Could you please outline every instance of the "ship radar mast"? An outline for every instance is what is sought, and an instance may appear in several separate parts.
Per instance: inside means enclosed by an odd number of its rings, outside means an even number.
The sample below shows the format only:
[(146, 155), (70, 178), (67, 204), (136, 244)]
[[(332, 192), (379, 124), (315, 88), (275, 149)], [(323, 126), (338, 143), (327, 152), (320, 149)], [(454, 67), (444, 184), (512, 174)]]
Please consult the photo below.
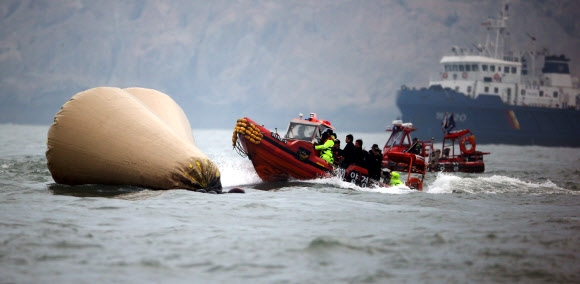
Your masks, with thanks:
[[(509, 1), (506, 1), (499, 13), (498, 18), (489, 18), (481, 24), (488, 30), (486, 39), (485, 48), (489, 56), (498, 59), (503, 59), (503, 48), (507, 26), (507, 21), (509, 17)], [(495, 41), (493, 44), (490, 39), (490, 34), (495, 32)], [(491, 53), (488, 46), (492, 45), (494, 49), (493, 56)]]

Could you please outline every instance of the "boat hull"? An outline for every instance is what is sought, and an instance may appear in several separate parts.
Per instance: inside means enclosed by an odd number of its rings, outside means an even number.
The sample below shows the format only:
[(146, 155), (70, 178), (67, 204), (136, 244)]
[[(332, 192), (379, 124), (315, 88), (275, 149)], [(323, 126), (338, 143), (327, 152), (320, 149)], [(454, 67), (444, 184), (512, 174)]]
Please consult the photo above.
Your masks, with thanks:
[(435, 164), (429, 166), (427, 171), (434, 172), (454, 172), (475, 173), (483, 173), (485, 170), (485, 163), (482, 161), (477, 161), (473, 162), (467, 161), (456, 161), (452, 159), (444, 161), (440, 160)]
[(440, 126), (446, 112), (453, 113), (458, 126), (472, 130), (477, 136), (477, 143), (483, 144), (539, 145), (546, 146), (580, 147), (580, 111), (572, 109), (556, 109), (505, 105), (497, 96), (487, 95), (480, 95), (476, 100), (461, 93), (450, 90), (423, 89), (417, 90), (403, 88), (398, 92), (396, 103), (402, 114), (403, 121), (412, 121), (417, 128), (415, 135), (424, 139), (433, 137), (436, 141), (444, 138)]

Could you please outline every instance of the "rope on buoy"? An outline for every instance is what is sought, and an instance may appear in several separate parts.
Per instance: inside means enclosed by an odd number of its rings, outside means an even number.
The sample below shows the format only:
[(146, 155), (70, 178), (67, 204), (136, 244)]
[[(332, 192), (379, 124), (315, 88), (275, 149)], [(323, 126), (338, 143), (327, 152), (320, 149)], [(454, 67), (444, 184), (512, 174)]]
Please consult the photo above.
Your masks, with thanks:
[(255, 144), (260, 144), (263, 137), (263, 135), (260, 131), (258, 127), (253, 124), (248, 122), (246, 118), (241, 118), (237, 120), (234, 130), (232, 138), (232, 144), (235, 148), (238, 139), (238, 135), (244, 135), (245, 139)]

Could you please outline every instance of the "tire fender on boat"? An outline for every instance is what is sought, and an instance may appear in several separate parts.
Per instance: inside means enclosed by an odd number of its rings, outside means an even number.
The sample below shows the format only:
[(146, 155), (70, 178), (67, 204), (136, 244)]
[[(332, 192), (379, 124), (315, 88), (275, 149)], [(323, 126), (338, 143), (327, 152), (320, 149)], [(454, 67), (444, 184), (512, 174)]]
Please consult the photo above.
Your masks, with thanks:
[[(466, 154), (471, 154), (475, 153), (476, 145), (474, 134), (470, 136), (464, 137), (460, 142), (459, 144), (460, 148), (461, 151)], [(465, 145), (468, 144), (469, 144), (469, 148)]]

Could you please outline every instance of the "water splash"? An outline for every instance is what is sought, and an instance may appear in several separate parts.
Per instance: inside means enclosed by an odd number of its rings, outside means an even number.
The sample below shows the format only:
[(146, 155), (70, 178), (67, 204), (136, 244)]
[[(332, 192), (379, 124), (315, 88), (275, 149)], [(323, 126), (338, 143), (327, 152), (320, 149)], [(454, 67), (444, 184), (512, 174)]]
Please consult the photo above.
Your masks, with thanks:
[(227, 187), (238, 186), (262, 182), (253, 167), (250, 160), (237, 158), (232, 159), (231, 154), (213, 154), (207, 156), (216, 164), (220, 171), (221, 177), (221, 182), (223, 187)]
[(353, 183), (342, 180), (339, 176), (334, 176), (329, 178), (321, 178), (310, 181), (310, 182), (314, 183), (327, 185), (336, 188), (352, 190), (362, 192), (374, 192), (390, 194), (405, 194), (415, 192), (417, 191), (412, 189), (404, 185), (401, 185), (393, 187), (384, 187), (378, 186), (360, 187)]
[(464, 193), (479, 194), (483, 193), (487, 194), (508, 193), (537, 194), (579, 194), (578, 192), (562, 188), (549, 180), (541, 182), (535, 182), (527, 181), (516, 178), (499, 175), (485, 176), (476, 176), (478, 177), (466, 176), (462, 177), (451, 173), (446, 173), (440, 172), (432, 183), (427, 186), (425, 192), (434, 194), (449, 193)]
[(435, 181), (430, 184), (424, 185), (424, 192), (429, 193), (435, 194), (448, 193), (452, 193), (455, 186), (461, 181), (460, 177), (449, 174), (442, 172), (438, 172)]

